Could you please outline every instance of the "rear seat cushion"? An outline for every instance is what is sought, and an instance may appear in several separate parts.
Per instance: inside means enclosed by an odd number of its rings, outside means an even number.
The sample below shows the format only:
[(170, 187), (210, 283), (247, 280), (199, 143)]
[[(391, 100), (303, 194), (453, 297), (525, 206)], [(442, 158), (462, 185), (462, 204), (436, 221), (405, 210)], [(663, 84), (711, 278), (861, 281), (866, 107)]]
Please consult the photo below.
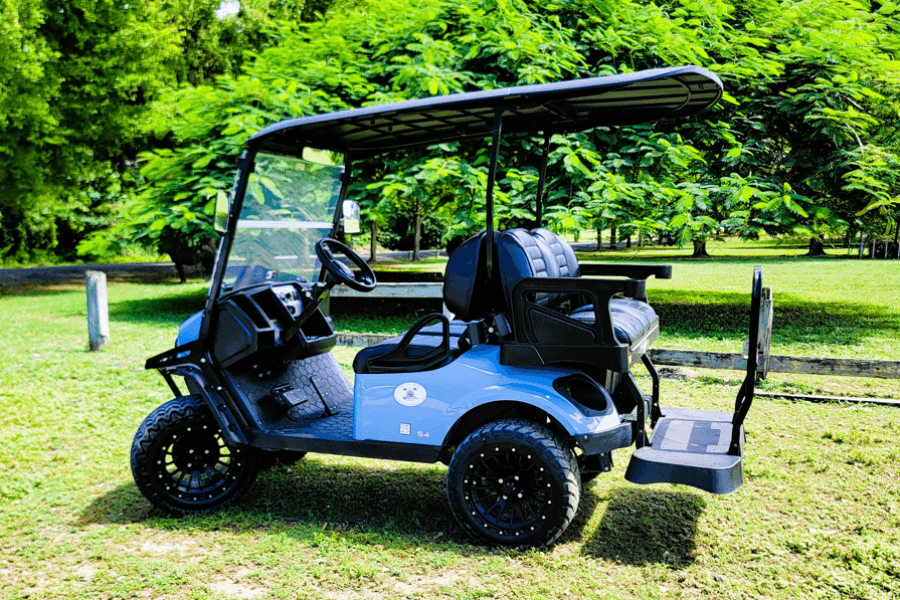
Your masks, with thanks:
[[(653, 340), (658, 334), (658, 317), (653, 308), (645, 302), (629, 298), (612, 298), (609, 306), (616, 338), (621, 342), (629, 344), (642, 341), (648, 334)], [(568, 243), (547, 229), (539, 228), (532, 230), (531, 235), (540, 240), (549, 248), (556, 262), (560, 277), (580, 277), (580, 269), (574, 251)], [(587, 323), (594, 323), (593, 305), (587, 305), (573, 310), (569, 317)], [(576, 304), (584, 301), (575, 297)], [(562, 301), (565, 297), (560, 296), (557, 301)]]
[[(609, 305), (613, 326), (617, 340), (630, 345), (642, 341), (649, 333), (652, 341), (658, 336), (659, 320), (653, 308), (645, 302), (629, 298), (612, 298)], [(572, 312), (568, 317), (587, 323), (594, 323), (595, 318), (593, 305), (588, 305), (579, 308)]]
[[(442, 324), (438, 324), (423, 328), (412, 340), (405, 353), (410, 357), (410, 372), (415, 371), (414, 364), (416, 356), (422, 356), (439, 347), (442, 341)], [(357, 354), (353, 362), (354, 372), (358, 374), (369, 373), (368, 360), (386, 355), (398, 347), (404, 335), (400, 335), (363, 349)], [(455, 320), (450, 322), (450, 355), (448, 359), (442, 366), (451, 362), (460, 356), (469, 347), (464, 343), (460, 346), (460, 339), (466, 329), (467, 323), (463, 321)]]

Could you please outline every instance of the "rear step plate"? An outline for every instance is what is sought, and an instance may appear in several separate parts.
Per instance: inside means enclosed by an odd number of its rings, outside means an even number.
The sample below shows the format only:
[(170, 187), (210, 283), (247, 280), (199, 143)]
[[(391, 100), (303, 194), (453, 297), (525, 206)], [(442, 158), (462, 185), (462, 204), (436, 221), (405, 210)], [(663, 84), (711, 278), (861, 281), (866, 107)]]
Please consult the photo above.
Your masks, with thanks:
[[(680, 483), (713, 493), (726, 494), (737, 490), (743, 482), (742, 457), (727, 455), (732, 433), (732, 413), (675, 408), (662, 408), (662, 414), (651, 436), (650, 445), (636, 450), (633, 454), (625, 475), (626, 480), (639, 484), (662, 483)], [(743, 449), (744, 435), (741, 430), (741, 446)]]

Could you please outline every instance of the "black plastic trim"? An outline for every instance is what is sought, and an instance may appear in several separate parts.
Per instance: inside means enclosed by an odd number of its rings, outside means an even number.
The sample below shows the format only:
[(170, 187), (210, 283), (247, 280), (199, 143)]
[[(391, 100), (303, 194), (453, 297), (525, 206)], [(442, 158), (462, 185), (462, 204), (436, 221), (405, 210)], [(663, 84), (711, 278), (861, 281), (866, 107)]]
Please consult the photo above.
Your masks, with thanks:
[[(524, 278), (514, 286), (511, 295), (511, 313), (513, 317), (513, 335), (511, 340), (504, 339), (501, 348), (501, 364), (517, 366), (534, 366), (564, 362), (601, 365), (616, 372), (625, 372), (629, 370), (628, 345), (618, 342), (615, 337), (609, 305), (610, 298), (619, 293), (632, 294), (635, 290), (636, 281), (626, 280), (555, 278), (532, 278)], [(594, 307), (595, 319), (593, 324), (572, 319), (553, 310), (527, 300), (526, 294), (543, 292), (564, 293), (574, 295), (583, 295)], [(545, 316), (571, 328), (572, 333), (583, 333), (593, 337), (594, 344), (577, 344), (559, 342), (543, 343), (534, 335), (533, 319), (536, 315)], [(523, 347), (531, 348), (527, 352)]]
[(643, 265), (621, 264), (601, 264), (581, 263), (580, 267), (582, 275), (597, 276), (615, 276), (628, 277), (634, 279), (646, 279), (653, 276), (659, 279), (672, 279), (672, 265)]
[(576, 442), (586, 455), (590, 455), (603, 454), (619, 448), (625, 448), (631, 446), (634, 440), (632, 423), (624, 422), (614, 428), (606, 431), (589, 434), (583, 434), (575, 437)]
[(288, 450), (391, 460), (426, 463), (434, 463), (438, 461), (443, 447), (428, 445), (375, 441), (331, 440), (310, 437), (286, 431), (270, 433), (257, 429), (251, 429), (246, 432), (254, 447), (276, 450)]

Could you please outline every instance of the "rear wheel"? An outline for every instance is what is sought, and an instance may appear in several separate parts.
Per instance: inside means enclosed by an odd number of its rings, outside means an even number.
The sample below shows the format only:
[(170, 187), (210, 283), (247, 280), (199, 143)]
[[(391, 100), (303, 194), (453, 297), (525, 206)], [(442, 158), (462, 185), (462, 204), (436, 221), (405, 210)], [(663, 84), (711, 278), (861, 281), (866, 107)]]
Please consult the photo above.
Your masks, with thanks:
[(252, 448), (238, 448), (229, 445), (207, 407), (199, 398), (191, 396), (175, 398), (151, 412), (142, 424), (135, 436), (131, 453), (131, 465), (135, 482), (146, 498), (158, 508), (174, 514), (187, 514), (205, 512), (228, 505), (248, 489), (256, 477), (259, 467), (259, 450)]
[(581, 491), (578, 468), (575, 457), (560, 439), (545, 427), (521, 419), (510, 419), (493, 422), (478, 428), (459, 445), (450, 462), (447, 483), (447, 491), (451, 511), (464, 529), (474, 537), (490, 543), (513, 546), (537, 546), (549, 544), (556, 540), (569, 525), (577, 510)]

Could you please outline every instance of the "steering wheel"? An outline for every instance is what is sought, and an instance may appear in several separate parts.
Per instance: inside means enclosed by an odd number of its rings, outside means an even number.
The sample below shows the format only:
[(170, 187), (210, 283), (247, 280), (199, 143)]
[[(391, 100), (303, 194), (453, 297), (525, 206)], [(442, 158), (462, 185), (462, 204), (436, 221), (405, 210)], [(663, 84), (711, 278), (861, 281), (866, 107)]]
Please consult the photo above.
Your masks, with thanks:
[[(352, 289), (362, 292), (370, 292), (376, 287), (376, 277), (370, 266), (357, 254), (346, 245), (331, 238), (323, 238), (316, 243), (315, 250), (317, 256), (325, 268), (338, 282), (346, 285)], [(336, 259), (336, 254), (345, 256), (360, 270), (358, 275), (342, 262)]]

